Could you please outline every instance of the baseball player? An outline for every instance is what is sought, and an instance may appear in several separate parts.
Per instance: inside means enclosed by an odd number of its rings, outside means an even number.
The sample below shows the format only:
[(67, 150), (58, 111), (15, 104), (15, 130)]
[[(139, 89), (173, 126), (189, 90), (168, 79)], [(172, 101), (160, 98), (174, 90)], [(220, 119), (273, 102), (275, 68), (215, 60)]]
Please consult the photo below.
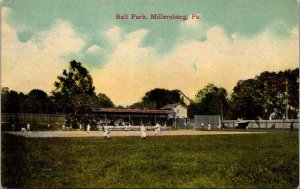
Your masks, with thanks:
[(62, 131), (65, 131), (66, 128), (64, 123), (62, 126)]
[(26, 128), (24, 127), (22, 127), (21, 130), (22, 133), (26, 133)]
[(146, 139), (146, 127), (142, 124), (140, 131), (141, 129), (141, 137), (142, 139)]
[(105, 139), (110, 139), (111, 137), (109, 129), (105, 126), (103, 126), (104, 136)]
[(154, 135), (157, 135), (155, 134), (160, 133), (161, 135), (161, 129), (160, 131), (161, 126), (159, 122), (157, 122), (155, 126), (155, 131)]
[(87, 131), (89, 134), (90, 130), (91, 127), (89, 123), (87, 126)]

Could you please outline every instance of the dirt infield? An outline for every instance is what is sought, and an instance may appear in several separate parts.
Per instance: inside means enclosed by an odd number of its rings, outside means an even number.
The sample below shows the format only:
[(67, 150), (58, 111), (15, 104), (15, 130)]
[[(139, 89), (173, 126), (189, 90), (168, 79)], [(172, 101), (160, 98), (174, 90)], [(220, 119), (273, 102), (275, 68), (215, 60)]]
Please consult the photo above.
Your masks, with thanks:
[[(103, 137), (104, 132), (102, 131), (90, 131), (89, 133), (86, 131), (27, 131), (25, 134), (19, 131), (17, 132), (3, 132), (5, 133), (9, 133), (15, 135), (26, 137)], [(266, 132), (249, 132), (243, 131), (245, 132), (237, 131), (205, 131), (183, 130), (169, 130), (167, 131), (163, 131), (155, 136), (168, 136), (201, 135), (223, 135), (244, 134), (249, 134), (264, 133), (268, 133)], [(141, 132), (139, 131), (112, 131), (111, 134), (112, 137), (124, 137), (141, 136)], [(154, 136), (154, 131), (148, 131), (146, 136)]]

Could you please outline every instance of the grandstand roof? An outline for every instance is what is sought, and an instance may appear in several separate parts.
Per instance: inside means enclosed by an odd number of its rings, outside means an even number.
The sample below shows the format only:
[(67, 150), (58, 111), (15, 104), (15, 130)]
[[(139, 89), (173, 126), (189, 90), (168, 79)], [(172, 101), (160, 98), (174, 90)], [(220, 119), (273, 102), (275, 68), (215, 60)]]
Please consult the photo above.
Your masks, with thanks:
[(122, 109), (106, 108), (102, 108), (100, 109), (94, 109), (93, 112), (96, 113), (125, 113), (129, 114), (127, 113), (145, 114), (169, 114), (169, 111), (167, 110), (151, 110), (135, 109)]

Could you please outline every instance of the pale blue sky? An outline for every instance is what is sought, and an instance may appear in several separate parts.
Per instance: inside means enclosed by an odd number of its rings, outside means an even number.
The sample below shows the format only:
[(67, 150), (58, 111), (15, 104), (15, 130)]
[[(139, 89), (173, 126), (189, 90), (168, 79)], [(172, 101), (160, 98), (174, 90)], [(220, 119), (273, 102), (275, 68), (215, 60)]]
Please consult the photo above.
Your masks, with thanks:
[[(180, 89), (192, 98), (200, 88), (210, 82), (224, 87), (230, 91), (238, 80), (253, 77), (264, 70), (275, 71), (292, 68), (298, 66), (298, 16), (296, 0), (145, 0), (13, 0), (4, 0), (2, 10), (2, 69), (2, 84), (12, 89), (26, 92), (34, 88), (39, 88), (49, 93), (53, 87), (54, 80), (70, 60), (76, 59), (89, 69), (93, 77), (97, 92), (103, 92), (110, 96), (115, 103), (125, 105), (138, 101), (146, 91), (156, 87), (161, 87), (171, 89)], [(194, 13), (199, 14), (200, 20), (149, 20), (150, 15), (155, 13), (185, 15), (189, 16)], [(148, 20), (115, 20), (116, 13), (123, 14), (127, 13), (144, 14), (148, 16)], [(133, 89), (125, 95), (120, 95), (128, 88)]]
[(189, 15), (193, 13), (201, 14), (201, 18), (207, 25), (201, 36), (197, 35), (191, 37), (203, 41), (206, 36), (206, 30), (216, 25), (221, 26), (229, 37), (234, 33), (250, 38), (258, 34), (275, 22), (282, 21), (283, 25), (278, 25), (273, 28), (274, 34), (278, 37), (287, 37), (289, 34), (289, 30), (297, 24), (297, 4), (296, 0), (197, 0), (190, 1), (176, 0), (149, 0), (145, 1), (123, 0), (22, 0), (5, 0), (3, 6), (11, 9), (8, 19), (12, 27), (16, 29), (19, 41), (24, 42), (44, 37), (36, 34), (42, 31), (48, 30), (60, 19), (65, 20), (71, 23), (76, 31), (74, 37), (78, 37), (82, 38), (87, 42), (86, 47), (82, 50), (83, 56), (81, 58), (88, 64), (99, 66), (105, 63), (105, 57), (87, 56), (84, 52), (87, 48), (95, 44), (100, 46), (109, 52), (112, 50), (106, 38), (100, 35), (101, 32), (107, 30), (114, 25), (122, 27), (127, 33), (144, 27), (150, 31), (141, 45), (153, 47), (160, 53), (168, 53), (178, 41), (180, 33), (178, 32), (178, 28), (181, 21), (142, 21), (130, 20), (122, 21), (114, 19), (116, 13), (133, 13), (149, 15), (153, 13), (174, 14), (178, 14)]

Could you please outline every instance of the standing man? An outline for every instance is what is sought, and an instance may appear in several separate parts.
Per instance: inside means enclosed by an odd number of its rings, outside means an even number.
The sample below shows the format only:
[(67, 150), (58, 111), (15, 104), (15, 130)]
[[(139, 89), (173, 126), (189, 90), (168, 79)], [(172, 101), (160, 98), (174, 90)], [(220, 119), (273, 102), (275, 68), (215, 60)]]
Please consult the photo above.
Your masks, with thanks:
[(161, 126), (159, 122), (157, 122), (155, 126), (155, 131), (154, 135), (156, 135), (158, 133), (162, 134), (161, 133), (160, 128)]
[(212, 130), (211, 129), (211, 125), (209, 123), (208, 125), (208, 131)]
[(30, 131), (30, 125), (31, 124), (27, 123), (27, 130)]
[(65, 131), (66, 128), (64, 123), (62, 126), (62, 131)]
[(140, 131), (141, 129), (141, 137), (142, 139), (146, 139), (146, 127), (142, 124)]
[(89, 134), (90, 130), (91, 127), (89, 123), (87, 126), (87, 131)]

